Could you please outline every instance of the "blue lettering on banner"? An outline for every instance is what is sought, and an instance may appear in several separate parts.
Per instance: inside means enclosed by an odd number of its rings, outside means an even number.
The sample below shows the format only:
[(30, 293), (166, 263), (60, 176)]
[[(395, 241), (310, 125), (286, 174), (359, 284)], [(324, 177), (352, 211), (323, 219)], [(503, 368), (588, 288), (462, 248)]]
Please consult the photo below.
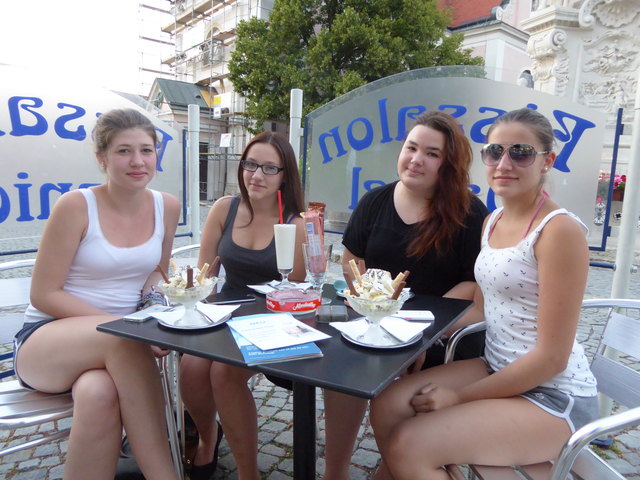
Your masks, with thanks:
[[(355, 119), (350, 122), (347, 128), (347, 135), (348, 141), (350, 146), (357, 151), (370, 147), (373, 141), (373, 128), (369, 120), (362, 117), (360, 117)], [(353, 130), (355, 122), (359, 122), (363, 124), (365, 129), (365, 136), (361, 139), (357, 139), (353, 133)]]
[[(18, 191), (19, 207), (20, 212), (20, 216), (16, 220), (19, 222), (30, 221), (34, 220), (34, 217), (30, 215), (29, 202), (28, 189), (33, 185), (29, 183), (24, 183), (22, 184), (14, 184)], [(24, 172), (21, 172), (16, 176), (20, 179), (24, 179), (28, 178), (28, 174)]]
[(388, 143), (394, 140), (390, 135), (389, 124), (386, 104), (388, 100), (387, 98), (383, 98), (378, 100), (378, 107), (381, 129), (382, 139), (381, 137), (380, 143)]
[[(35, 218), (31, 213), (31, 205), (29, 195), (29, 191), (33, 183), (14, 183), (13, 186), (17, 189), (18, 203), (18, 216), (14, 219), (18, 222), (29, 222), (36, 219), (43, 220), (49, 219), (52, 201), (50, 193), (54, 191), (61, 195), (71, 190), (73, 184), (67, 182), (55, 183), (45, 183), (40, 186), (39, 191), (39, 209), (40, 213)], [(8, 219), (11, 212), (11, 202), (8, 193), (4, 188), (0, 187), (0, 224)], [(28, 172), (20, 172), (16, 175), (19, 180), (25, 180), (29, 178)], [(98, 183), (81, 183), (77, 188), (86, 188), (99, 185)]]
[(477, 110), (481, 113), (490, 112), (496, 113), (497, 115), (479, 121), (474, 124), (469, 131), (469, 135), (472, 141), (481, 144), (486, 144), (486, 135), (483, 131), (483, 129), (487, 128), (500, 116), (507, 112), (502, 109), (498, 109), (487, 107), (481, 107)]
[(340, 136), (339, 131), (339, 127), (335, 127), (328, 131), (331, 133), (321, 133), (318, 139), (319, 144), (323, 157), (323, 164), (331, 161), (333, 158), (329, 155), (328, 150), (326, 143), (326, 139), (333, 137), (337, 151), (336, 158), (340, 157), (346, 154), (347, 152), (344, 148)]
[(0, 223), (3, 223), (8, 217), (10, 213), (10, 200), (8, 195), (3, 188), (0, 187)]
[(55, 131), (60, 138), (76, 140), (80, 141), (86, 139), (86, 132), (83, 126), (79, 126), (76, 130), (72, 131), (65, 128), (65, 124), (69, 121), (79, 118), (85, 115), (86, 111), (80, 107), (64, 103), (58, 103), (58, 107), (62, 109), (66, 107), (74, 108), (75, 112), (67, 115), (62, 115), (55, 121), (54, 128)]
[[(81, 124), (71, 128), (72, 122), (81, 120), (87, 116), (87, 110), (81, 106), (60, 102), (55, 105), (61, 111), (57, 118), (48, 120), (40, 110), (45, 104), (41, 98), (33, 96), (14, 96), (7, 99), (8, 114), (11, 127), (8, 134), (15, 137), (42, 136), (50, 130), (50, 122), (53, 126), (52, 130), (60, 139), (78, 142), (86, 140), (88, 135), (85, 125)], [(21, 182), (14, 183), (17, 195), (17, 211), (15, 215), (15, 222), (29, 222), (37, 220), (45, 220), (49, 218), (52, 205), (56, 199), (52, 199), (52, 192), (63, 194), (71, 190), (74, 184), (68, 182), (52, 183), (47, 182), (35, 187), (32, 183), (23, 181), (29, 178), (28, 172), (18, 172), (16, 176)], [(155, 126), (158, 138), (157, 153), (158, 158), (157, 171), (163, 171), (162, 162), (170, 141), (174, 139), (172, 135)], [(0, 224), (6, 221), (11, 216), (12, 210), (11, 199), (6, 189), (0, 186)], [(31, 188), (38, 189), (39, 199), (39, 214), (34, 218), (32, 211), (29, 195)], [(77, 186), (77, 188), (86, 188), (100, 184), (87, 182)], [(6, 135), (5, 131), (0, 130), (0, 136)]]
[[(48, 130), (48, 124), (43, 115), (33, 110), (33, 108), (38, 108), (43, 106), (43, 102), (40, 98), (34, 97), (23, 97), (15, 96), (8, 99), (9, 114), (13, 130), (9, 133), (13, 136), (38, 135), (42, 135)], [(32, 125), (23, 123), (20, 109), (32, 115), (31, 120), (36, 122)]]
[[(559, 141), (564, 142), (562, 149), (558, 154), (553, 167), (563, 172), (570, 172), (568, 165), (568, 160), (575, 147), (582, 136), (585, 130), (596, 127), (594, 123), (571, 114), (554, 109), (553, 114), (563, 130), (558, 130), (554, 129), (554, 134)], [(575, 123), (574, 128), (570, 131), (566, 128), (565, 119), (572, 119)]]
[(414, 120), (422, 113), (423, 113), (427, 110), (425, 106), (411, 106), (400, 108), (398, 112), (398, 133), (395, 139), (399, 141), (404, 141), (406, 137), (408, 131), (406, 121), (407, 117)]
[[(377, 118), (356, 117), (347, 125), (346, 143), (343, 139), (340, 126), (331, 127), (317, 137), (323, 165), (348, 153), (345, 145), (357, 151), (365, 150), (377, 142), (381, 144), (404, 140), (407, 133), (408, 120), (413, 120), (428, 109), (423, 105), (415, 105), (400, 107), (397, 112), (397, 130), (394, 136), (389, 123), (388, 98), (380, 98), (377, 102)], [(593, 122), (561, 110), (553, 110), (552, 114), (560, 126), (560, 129), (554, 129), (555, 137), (564, 144), (557, 156), (554, 167), (563, 172), (569, 172), (568, 160), (585, 131), (596, 126)], [(478, 112), (489, 116), (476, 121), (468, 130), (471, 141), (480, 144), (486, 143), (486, 131), (495, 120), (507, 111), (496, 107), (483, 106), (478, 108)], [(365, 192), (376, 186), (386, 184), (381, 180), (363, 178), (362, 167), (358, 166), (352, 168), (350, 203), (348, 209), (353, 210), (357, 204), (361, 190)], [(438, 105), (438, 110), (445, 111), (455, 118), (462, 118), (468, 113), (468, 108), (463, 105), (449, 104)], [(495, 194), (489, 189), (487, 193), (487, 207), (491, 210), (496, 209)], [(355, 125), (363, 125), (365, 135), (358, 139), (353, 132)], [(475, 194), (481, 194), (481, 187), (477, 185), (470, 185), (471, 191)], [(538, 105), (530, 103), (526, 107), (537, 110)], [(380, 131), (376, 132), (375, 124), (380, 125)], [(379, 140), (376, 139), (376, 133), (380, 136)], [(330, 152), (335, 152), (335, 157)], [(568, 125), (569, 121), (574, 125)]]

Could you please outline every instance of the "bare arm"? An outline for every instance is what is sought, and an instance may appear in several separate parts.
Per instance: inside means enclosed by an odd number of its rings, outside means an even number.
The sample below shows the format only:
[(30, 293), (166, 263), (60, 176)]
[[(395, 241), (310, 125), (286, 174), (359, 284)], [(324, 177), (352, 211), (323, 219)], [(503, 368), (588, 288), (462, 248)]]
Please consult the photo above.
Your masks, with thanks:
[(305, 240), (304, 225), (304, 219), (300, 215), (290, 222), (296, 225), (296, 236), (294, 260), (294, 268), (289, 278), (294, 281), (304, 281), (306, 277), (306, 272), (302, 250), (302, 244)]
[[(198, 262), (198, 266), (201, 267), (206, 263), (212, 265), (215, 258), (218, 254), (218, 249), (221, 238), (225, 220), (226, 220), (229, 210), (232, 197), (228, 196), (219, 199), (214, 203), (207, 216), (203, 229), (200, 246)], [(219, 265), (217, 270), (210, 273), (217, 276), (219, 272)]]
[(106, 315), (106, 313), (92, 306), (63, 289), (71, 264), (88, 225), (87, 208), (86, 202), (80, 192), (72, 192), (62, 196), (54, 205), (51, 215), (43, 231), (33, 272), (30, 297), (34, 307), (43, 312), (55, 318), (63, 318), (75, 316), (96, 315)]
[[(162, 246), (162, 255), (159, 263), (164, 272), (168, 271), (169, 262), (175, 234), (180, 213), (180, 203), (174, 196), (162, 192), (164, 204), (164, 234)], [(162, 278), (159, 272), (154, 271), (149, 276), (143, 288), (143, 293), (149, 291), (152, 285), (157, 285)]]
[[(353, 276), (351, 273), (351, 268), (349, 262), (353, 259), (359, 266), (361, 259), (364, 262), (362, 258), (356, 256), (345, 247), (343, 252), (342, 261), (342, 270), (344, 275), (346, 271), (346, 273), (351, 276), (353, 281)], [(345, 277), (346, 279), (346, 274)]]
[(535, 348), (498, 372), (454, 392), (444, 392), (445, 402), (461, 403), (486, 398), (500, 398), (514, 396), (542, 384), (565, 369), (573, 345), (588, 273), (588, 248), (583, 232), (576, 222), (567, 216), (558, 216), (550, 221), (539, 238), (535, 248), (535, 255), (538, 260), (539, 298), (537, 330), (538, 336)]

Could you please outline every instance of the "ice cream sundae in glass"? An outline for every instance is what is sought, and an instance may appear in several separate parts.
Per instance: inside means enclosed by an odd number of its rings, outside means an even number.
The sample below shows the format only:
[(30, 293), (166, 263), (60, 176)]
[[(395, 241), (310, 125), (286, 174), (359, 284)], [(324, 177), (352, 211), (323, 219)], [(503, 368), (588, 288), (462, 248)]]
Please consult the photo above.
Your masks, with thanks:
[(196, 304), (210, 295), (217, 282), (217, 277), (208, 278), (203, 274), (204, 270), (199, 270), (196, 268), (187, 267), (175, 270), (173, 276), (169, 278), (169, 282), (162, 282), (157, 286), (158, 290), (166, 296), (172, 304), (179, 304), (184, 306), (184, 313), (179, 319), (175, 321), (175, 326), (196, 326), (206, 324), (209, 322), (196, 308)]
[(399, 343), (397, 339), (388, 333), (380, 324), (383, 318), (394, 314), (399, 311), (410, 295), (409, 291), (402, 291), (397, 299), (385, 298), (368, 298), (361, 296), (355, 297), (347, 291), (345, 293), (351, 307), (358, 313), (364, 316), (368, 324), (367, 330), (362, 334), (356, 337), (356, 340), (364, 344), (383, 347), (393, 345)]

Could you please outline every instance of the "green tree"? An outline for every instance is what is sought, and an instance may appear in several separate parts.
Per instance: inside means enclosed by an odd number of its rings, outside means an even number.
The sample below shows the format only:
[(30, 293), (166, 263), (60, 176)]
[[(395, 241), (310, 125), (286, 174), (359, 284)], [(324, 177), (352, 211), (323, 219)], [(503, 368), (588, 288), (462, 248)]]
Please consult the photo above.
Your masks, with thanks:
[(236, 91), (247, 98), (246, 115), (258, 121), (259, 126), (265, 120), (283, 120), (288, 118), (290, 89), (301, 88), (304, 92), (304, 109), (306, 113), (351, 90), (377, 79), (408, 70), (434, 66), (457, 65), (482, 65), (482, 58), (471, 56), (470, 51), (461, 49), (462, 34), (449, 35), (446, 29), (450, 19), (448, 12), (438, 9), (434, 0), (276, 0), (269, 20), (252, 19), (238, 24), (236, 47), (229, 64), (230, 79)]

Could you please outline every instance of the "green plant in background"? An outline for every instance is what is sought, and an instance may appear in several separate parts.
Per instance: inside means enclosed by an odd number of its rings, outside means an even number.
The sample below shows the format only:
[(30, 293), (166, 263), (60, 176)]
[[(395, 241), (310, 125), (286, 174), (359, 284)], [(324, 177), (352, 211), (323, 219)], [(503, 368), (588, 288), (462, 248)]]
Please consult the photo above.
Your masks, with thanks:
[(450, 20), (449, 11), (438, 9), (435, 0), (276, 0), (269, 20), (253, 19), (238, 24), (235, 48), (228, 66), (234, 89), (246, 98), (246, 116), (257, 121), (258, 131), (266, 120), (288, 120), (290, 89), (303, 88), (305, 114), (356, 88), (389, 75), (426, 67), (456, 65), (483, 65), (483, 58), (471, 56), (470, 50), (461, 49), (462, 34), (451, 34), (446, 30)]

